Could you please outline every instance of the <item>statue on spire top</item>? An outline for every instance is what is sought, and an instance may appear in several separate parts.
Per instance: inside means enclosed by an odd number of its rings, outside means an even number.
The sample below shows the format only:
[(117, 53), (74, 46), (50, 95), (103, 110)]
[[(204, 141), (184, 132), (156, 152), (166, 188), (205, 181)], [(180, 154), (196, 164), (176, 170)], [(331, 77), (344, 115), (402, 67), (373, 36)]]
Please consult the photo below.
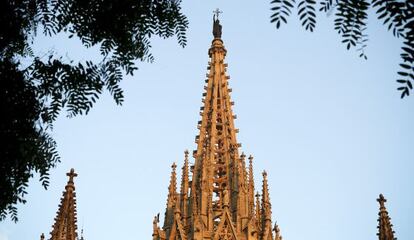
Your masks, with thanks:
[(221, 38), (222, 32), (222, 27), (219, 21), (219, 14), (223, 12), (221, 11), (217, 8), (214, 12), (213, 19), (213, 34), (214, 38)]

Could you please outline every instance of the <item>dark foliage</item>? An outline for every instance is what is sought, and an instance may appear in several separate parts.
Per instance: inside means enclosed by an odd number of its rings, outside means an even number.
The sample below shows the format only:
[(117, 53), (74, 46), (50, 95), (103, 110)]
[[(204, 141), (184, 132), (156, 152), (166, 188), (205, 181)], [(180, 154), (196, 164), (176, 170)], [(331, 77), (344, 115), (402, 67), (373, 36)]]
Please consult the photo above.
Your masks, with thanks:
[(298, 15), (301, 22), (305, 29), (310, 31), (313, 32), (316, 22), (315, 17), (316, 19), (315, 9), (314, 5), (317, 3), (313, 0), (307, 0), (299, 2), (298, 7)]
[[(186, 43), (185, 33), (189, 23), (181, 11), (179, 0), (143, 0), (139, 1), (119, 0), (6, 0), (0, 2), (0, 96), (2, 117), (0, 121), (0, 135), (4, 148), (0, 153), (1, 158), (0, 169), (0, 221), (10, 214), (13, 220), (17, 222), (17, 213), (16, 204), (25, 202), (24, 197), (29, 180), (36, 171), (40, 174), (40, 180), (45, 188), (48, 186), (48, 171), (60, 160), (56, 150), (56, 144), (50, 135), (53, 124), (62, 110), (70, 117), (88, 113), (103, 91), (108, 91), (118, 105), (123, 103), (123, 92), (119, 85), (124, 73), (131, 75), (137, 68), (134, 61), (152, 61), (150, 38), (154, 36), (165, 38), (176, 36), (179, 44), (184, 47)], [(80, 39), (84, 47), (100, 46), (102, 60), (96, 63), (89, 61), (76, 63), (64, 61), (62, 57), (51, 54), (45, 57), (35, 56), (31, 48), (32, 41), (38, 31), (50, 36), (63, 32), (67, 34), (69, 38), (76, 37)], [(31, 61), (30, 67), (23, 68), (19, 61), (22, 57)]]
[(36, 96), (36, 89), (31, 82), (26, 79), (21, 72), (17, 69), (17, 65), (9, 61), (5, 60), (0, 62), (0, 108), (2, 112), (2, 117), (0, 123), (0, 140), (2, 144), (2, 149), (0, 153), (1, 164), (0, 165), (0, 210), (0, 218), (5, 218), (7, 212), (11, 213), (13, 220), (17, 221), (17, 210), (15, 205), (18, 203), (25, 203), (24, 197), (29, 178), (33, 176), (33, 170), (40, 173), (40, 179), (45, 189), (49, 184), (48, 172), (59, 160), (55, 147), (56, 145), (52, 138), (39, 126), (40, 122), (41, 105)]
[[(320, 11), (326, 13), (328, 16), (335, 12), (334, 27), (340, 36), (347, 49), (355, 48), (358, 52), (360, 57), (367, 59), (364, 49), (367, 47), (368, 35), (366, 34), (368, 13), (369, 7), (374, 8), (378, 19), (381, 20), (388, 30), (392, 32), (394, 36), (403, 38), (403, 43), (401, 56), (402, 60), (398, 73), (399, 77), (397, 81), (401, 86), (397, 88), (401, 93), (401, 99), (409, 95), (414, 81), (414, 2), (409, 0), (402, 1), (396, 0), (373, 0), (369, 2), (365, 0), (324, 0), (320, 2)], [(305, 0), (299, 1), (297, 5), (295, 0), (273, 0), (271, 3), (271, 23), (275, 23), (277, 28), (281, 27), (281, 22), (287, 23), (286, 18), (291, 14), (291, 10), (296, 5), (301, 23), (306, 30), (313, 31), (316, 23), (315, 4), (315, 0)]]
[(273, 5), (271, 9), (274, 12), (271, 16), (271, 22), (276, 24), (276, 28), (278, 28), (281, 26), (281, 22), (287, 23), (287, 18), (291, 13), (295, 3), (295, 0), (287, 1), (289, 0), (274, 0), (270, 3)]

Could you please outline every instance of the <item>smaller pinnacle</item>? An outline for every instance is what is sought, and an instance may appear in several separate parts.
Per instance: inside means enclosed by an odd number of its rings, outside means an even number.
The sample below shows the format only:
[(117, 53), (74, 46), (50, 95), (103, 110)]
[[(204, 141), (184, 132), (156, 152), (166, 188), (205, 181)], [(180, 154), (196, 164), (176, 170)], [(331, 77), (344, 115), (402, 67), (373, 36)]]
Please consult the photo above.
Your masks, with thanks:
[(273, 230), (275, 233), (275, 240), (282, 240), (282, 237), (280, 233), (280, 229), (278, 225), (277, 226), (277, 222), (275, 222)]
[(391, 219), (389, 216), (385, 206), (385, 202), (387, 201), (382, 194), (380, 194), (378, 199), (376, 200), (379, 202), (380, 206), (380, 210), (378, 214), (379, 215), (378, 222), (379, 223), (377, 229), (378, 227), (379, 232), (377, 234), (379, 238), (379, 240), (396, 240), (395, 236), (394, 238), (394, 233), (395, 233), (392, 229)]

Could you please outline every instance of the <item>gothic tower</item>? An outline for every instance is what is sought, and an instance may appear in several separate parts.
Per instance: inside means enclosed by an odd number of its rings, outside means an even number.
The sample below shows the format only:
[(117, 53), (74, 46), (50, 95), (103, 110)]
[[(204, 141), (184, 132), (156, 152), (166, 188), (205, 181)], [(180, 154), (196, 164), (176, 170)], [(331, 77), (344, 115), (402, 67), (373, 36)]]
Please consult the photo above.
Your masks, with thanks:
[(208, 71), (200, 115), (201, 119), (198, 123), (199, 134), (195, 139), (198, 148), (193, 151), (194, 165), (189, 166), (188, 151), (185, 152), (180, 191), (177, 192), (176, 164), (172, 165), (171, 177), (168, 189), (168, 194), (163, 227), (158, 226), (159, 216), (155, 217), (153, 223), (153, 240), (243, 240), (281, 240), (280, 231), (276, 224), (272, 230), (271, 207), (267, 178), (267, 173), (263, 171), (262, 194), (255, 194), (255, 186), (253, 176), (253, 157), (248, 157), (250, 166), (246, 167), (246, 155), (238, 153), (241, 146), (236, 139), (237, 130), (233, 123), (237, 115), (233, 115), (232, 108), (233, 103), (230, 98), (231, 89), (228, 84), (229, 77), (226, 73), (227, 64), (223, 62), (227, 53), (221, 38), (222, 30), (217, 13), (213, 18), (213, 34), (214, 38), (208, 52), (210, 60), (207, 67)]
[[(77, 240), (77, 229), (76, 196), (74, 183), (74, 179), (77, 175), (73, 169), (73, 167), (67, 175), (69, 178), (68, 182), (63, 193), (57, 214), (55, 218), (55, 222), (52, 228), (50, 240)], [(39, 239), (44, 240), (44, 234), (43, 233)], [(83, 237), (80, 238), (83, 239)]]

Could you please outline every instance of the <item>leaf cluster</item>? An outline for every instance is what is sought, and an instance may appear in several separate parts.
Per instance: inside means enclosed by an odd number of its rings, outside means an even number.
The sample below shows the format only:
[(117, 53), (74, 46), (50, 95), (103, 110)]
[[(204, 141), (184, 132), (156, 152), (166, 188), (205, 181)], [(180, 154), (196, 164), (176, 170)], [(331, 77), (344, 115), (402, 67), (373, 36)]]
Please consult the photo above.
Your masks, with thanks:
[[(4, 117), (0, 121), (2, 142), (9, 142), (2, 154), (0, 185), (0, 221), (10, 214), (13, 220), (17, 220), (16, 204), (25, 202), (24, 197), (29, 179), (33, 176), (33, 172), (39, 172), (42, 184), (47, 187), (49, 169), (59, 161), (55, 142), (50, 136), (53, 123), (62, 111), (71, 117), (81, 114), (87, 114), (104, 91), (108, 91), (117, 104), (122, 104), (124, 97), (120, 84), (124, 74), (131, 75), (137, 70), (136, 60), (153, 62), (154, 58), (150, 51), (152, 37), (170, 38), (175, 36), (180, 46), (184, 47), (187, 41), (186, 36), (188, 22), (180, 7), (181, 0), (142, 0), (138, 1), (122, 0), (5, 0), (0, 2), (0, 63), (1, 67), (0, 78), (1, 112)], [(99, 46), (102, 59), (98, 62), (86, 61), (82, 62), (64, 61), (62, 57), (51, 52), (48, 56), (36, 56), (30, 47), (36, 34), (44, 34), (51, 37), (59, 33), (65, 33), (70, 38), (74, 37), (79, 39), (85, 48)], [(23, 68), (19, 61), (23, 58), (31, 60), (29, 67)]]
[(28, 81), (18, 69), (16, 64), (9, 61), (0, 61), (0, 108), (2, 112), (2, 117), (0, 123), (0, 140), (2, 147), (0, 154), (1, 163), (0, 168), (0, 219), (4, 219), (10, 213), (13, 221), (17, 221), (17, 211), (16, 204), (27, 202), (24, 198), (28, 184), (28, 180), (33, 176), (33, 171), (40, 173), (40, 181), (45, 189), (49, 184), (49, 169), (55, 166), (59, 159), (56, 149), (56, 144), (49, 134), (40, 127), (34, 127), (40, 125), (40, 118), (41, 106), (36, 98), (36, 89), (30, 81)]
[[(414, 2), (409, 0), (402, 1), (398, 0), (371, 0), (370, 2), (365, 0), (323, 0), (319, 2), (320, 6), (319, 11), (327, 14), (328, 16), (335, 12), (334, 28), (341, 37), (347, 49), (355, 48), (358, 52), (360, 57), (367, 59), (365, 52), (365, 48), (367, 47), (368, 37), (366, 33), (367, 27), (368, 12), (370, 8), (374, 8), (377, 17), (395, 37), (403, 38), (403, 43), (401, 56), (400, 71), (398, 71), (399, 78), (397, 82), (402, 85), (398, 89), (401, 93), (401, 99), (409, 95), (413, 85), (414, 77)], [(305, 30), (314, 31), (316, 23), (316, 17), (314, 5), (317, 3), (312, 0), (304, 0), (300, 1), (296, 4), (295, 0), (271, 0), (271, 23), (275, 23), (276, 28), (280, 28), (282, 23), (287, 23), (287, 18), (292, 13), (292, 9), (296, 6), (301, 23)]]
[(398, 72), (399, 78), (397, 82), (402, 85), (397, 89), (401, 92), (401, 98), (409, 95), (413, 87), (414, 77), (414, 2), (410, 1), (401, 2), (397, 1), (373, 0), (373, 4), (377, 9), (377, 14), (379, 14), (379, 19), (383, 20), (383, 24), (387, 26), (388, 30), (392, 31), (395, 37), (399, 37), (403, 38), (402, 54), (400, 54), (402, 61), (400, 64), (400, 69)]

